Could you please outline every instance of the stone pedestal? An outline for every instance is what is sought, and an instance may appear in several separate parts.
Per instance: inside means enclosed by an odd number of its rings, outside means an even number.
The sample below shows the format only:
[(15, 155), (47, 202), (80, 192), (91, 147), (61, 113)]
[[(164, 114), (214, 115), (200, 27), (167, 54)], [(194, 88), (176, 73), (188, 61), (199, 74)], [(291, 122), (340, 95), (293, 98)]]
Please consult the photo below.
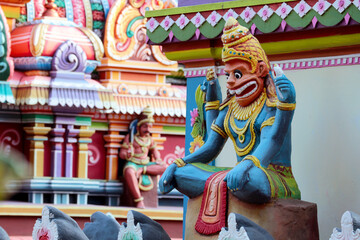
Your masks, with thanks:
[[(317, 218), (317, 208), (316, 204), (299, 200), (287, 199), (280, 199), (270, 203), (264, 204), (251, 204), (243, 202), (239, 200), (231, 194), (228, 193), (228, 214), (232, 212), (240, 214), (248, 218), (262, 227), (270, 233), (275, 240), (280, 240), (284, 239), (289, 240), (301, 240), (305, 239), (310, 240), (318, 240), (319, 236)], [(201, 206), (202, 196), (189, 200), (188, 205), (186, 219), (186, 226), (185, 239), (188, 240), (194, 239), (201, 240), (218, 240), (218, 234), (207, 236), (199, 234), (195, 229), (195, 224), (198, 218), (199, 210)]]

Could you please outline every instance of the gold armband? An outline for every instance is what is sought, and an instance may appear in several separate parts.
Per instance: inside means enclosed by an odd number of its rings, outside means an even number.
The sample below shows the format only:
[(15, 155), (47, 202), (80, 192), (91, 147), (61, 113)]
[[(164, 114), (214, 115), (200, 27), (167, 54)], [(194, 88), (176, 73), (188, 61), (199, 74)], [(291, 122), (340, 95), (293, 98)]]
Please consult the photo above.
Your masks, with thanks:
[(145, 165), (143, 168), (143, 173), (145, 176), (146, 172), (147, 169)]
[(220, 101), (219, 100), (215, 100), (217, 101), (206, 102), (205, 107), (205, 111), (212, 110), (218, 110), (220, 105)]
[(264, 121), (261, 126), (260, 130), (261, 132), (263, 128), (267, 126), (272, 126), (275, 121), (275, 117), (273, 117), (275, 116), (271, 117)]
[(296, 107), (296, 103), (285, 103), (278, 101), (277, 104), (277, 106), (276, 106), (279, 110), (290, 111), (294, 110)]
[(179, 167), (182, 167), (186, 165), (186, 161), (185, 163), (184, 160), (180, 158), (176, 158), (178, 159), (175, 159), (174, 163)]
[(121, 145), (121, 149), (122, 148), (128, 149), (129, 147), (130, 146), (126, 143), (124, 143)]
[(220, 135), (225, 139), (227, 138), (227, 134), (218, 126), (214, 123), (212, 123), (211, 128), (212, 130), (216, 132)]
[(135, 201), (133, 202), (137, 203), (144, 200), (144, 199), (145, 198), (141, 197), (133, 200)]

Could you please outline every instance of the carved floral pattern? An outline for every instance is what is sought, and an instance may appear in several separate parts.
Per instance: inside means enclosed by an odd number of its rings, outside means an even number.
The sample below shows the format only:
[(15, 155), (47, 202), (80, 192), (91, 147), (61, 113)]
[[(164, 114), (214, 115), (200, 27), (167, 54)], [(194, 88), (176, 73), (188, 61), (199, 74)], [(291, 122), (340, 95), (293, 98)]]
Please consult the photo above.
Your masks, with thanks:
[(93, 166), (97, 164), (100, 160), (100, 151), (96, 146), (92, 145), (88, 145), (88, 166)]
[(86, 55), (85, 53), (80, 46), (73, 42), (69, 40), (59, 46), (54, 55), (52, 63), (52, 69), (58, 71), (82, 72), (86, 71), (85, 70), (86, 62)]
[(18, 146), (20, 143), (20, 135), (18, 131), (14, 129), (7, 129), (9, 130), (5, 130), (0, 136), (0, 152), (6, 156), (9, 156), (11, 152), (11, 148), (14, 147)]
[[(170, 28), (175, 22), (170, 18), (165, 18), (161, 23), (150, 17), (148, 24), (144, 16), (146, 10), (151, 10), (162, 9), (164, 5), (163, 1), (153, 0), (130, 0), (128, 1), (116, 1), (110, 9), (106, 23), (105, 29), (104, 44), (106, 56), (118, 61), (132, 59), (130, 60), (151, 61), (157, 61), (165, 65), (171, 65), (176, 63), (172, 61), (169, 61), (161, 51), (159, 46), (150, 46), (146, 44), (146, 28), (151, 29), (152, 32), (160, 25), (166, 29)], [(180, 19), (178, 24), (186, 26), (189, 21), (188, 19)]]
[(183, 158), (185, 155), (185, 148), (178, 146), (176, 146), (175, 149), (174, 153), (170, 153), (165, 156), (163, 160), (164, 160), (165, 164), (169, 165), (173, 163), (175, 159), (179, 158)]
[(193, 142), (190, 143), (190, 145), (189, 152), (192, 153), (196, 151), (203, 146), (205, 142), (203, 141), (202, 136), (199, 136), (195, 137)]

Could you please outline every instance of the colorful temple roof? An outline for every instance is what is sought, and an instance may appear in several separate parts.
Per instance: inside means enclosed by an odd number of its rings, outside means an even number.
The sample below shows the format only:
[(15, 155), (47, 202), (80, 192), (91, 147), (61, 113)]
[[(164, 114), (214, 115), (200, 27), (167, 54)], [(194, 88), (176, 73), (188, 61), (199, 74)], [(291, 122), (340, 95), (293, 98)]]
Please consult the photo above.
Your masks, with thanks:
[[(163, 2), (148, 0), (140, 4), (135, 1), (129, 1), (126, 5), (113, 3), (111, 7), (107, 1), (89, 1), (93, 11), (91, 17), (96, 18), (98, 14), (96, 9), (103, 11), (103, 16), (108, 16), (107, 27), (108, 31), (104, 34), (104, 46), (95, 29), (89, 22), (90, 17), (86, 17), (88, 1), (84, 0), (81, 8), (85, 14), (85, 21), (81, 21), (81, 14), (74, 15), (76, 8), (72, 2), (59, 0), (54, 1), (58, 6), (51, 14), (47, 13), (51, 7), (43, 5), (40, 1), (32, 0), (22, 10), (21, 14), (26, 14), (25, 22), (21, 22), (22, 16), (16, 28), (11, 32), (12, 57), (15, 65), (16, 75), (8, 80), (10, 84), (15, 97), (14, 103), (23, 110), (36, 108), (42, 112), (51, 112), (51, 106), (104, 110), (108, 113), (139, 114), (143, 106), (150, 105), (154, 107), (155, 115), (160, 116), (185, 118), (186, 114), (185, 100), (186, 96), (184, 89), (166, 84), (164, 75), (177, 69), (176, 62), (167, 60), (159, 46), (148, 46), (145, 42), (145, 9), (160, 9), (172, 5), (171, 1)], [(120, 81), (113, 79), (111, 84), (106, 84), (107, 79), (99, 81), (93, 80), (90, 75), (96, 69), (109, 73), (113, 69), (128, 72), (147, 73), (147, 78), (142, 78), (147, 84), (138, 84), (142, 81), (124, 79)], [(70, 48), (79, 49), (77, 59), (81, 66), (81, 70), (69, 71), (68, 67), (57, 69), (56, 65), (66, 57), (58, 48)], [(116, 27), (120, 18), (126, 19), (123, 25)], [(62, 70), (73, 75), (62, 75)], [(66, 40), (72, 40), (67, 45), (63, 46)], [(117, 73), (125, 77), (125, 73)], [(119, 43), (124, 40), (123, 46)], [(63, 13), (61, 8), (65, 9)], [(143, 63), (139, 65), (139, 61)]]
[(12, 31), (11, 36), (12, 41), (11, 44), (12, 49), (11, 56), (15, 58), (20, 57), (34, 57), (45, 56), (52, 57), (59, 46), (65, 41), (70, 39), (78, 44), (85, 52), (88, 60), (95, 60), (99, 61), (103, 58), (104, 50), (101, 41), (96, 34), (87, 28), (81, 27), (73, 22), (69, 21), (64, 18), (45, 18), (43, 19), (38, 19), (31, 22), (27, 22), (19, 26)]

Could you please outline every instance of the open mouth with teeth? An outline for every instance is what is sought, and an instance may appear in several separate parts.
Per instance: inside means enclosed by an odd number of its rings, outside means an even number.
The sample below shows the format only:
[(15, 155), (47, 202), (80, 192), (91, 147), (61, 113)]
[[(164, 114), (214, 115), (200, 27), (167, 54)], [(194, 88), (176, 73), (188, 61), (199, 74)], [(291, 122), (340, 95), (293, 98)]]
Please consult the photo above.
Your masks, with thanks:
[(258, 85), (256, 81), (250, 81), (248, 82), (242, 86), (238, 88), (233, 90), (231, 89), (229, 89), (230, 94), (232, 95), (236, 94), (236, 97), (239, 98), (245, 98), (251, 95), (256, 92), (257, 88), (258, 90)]

